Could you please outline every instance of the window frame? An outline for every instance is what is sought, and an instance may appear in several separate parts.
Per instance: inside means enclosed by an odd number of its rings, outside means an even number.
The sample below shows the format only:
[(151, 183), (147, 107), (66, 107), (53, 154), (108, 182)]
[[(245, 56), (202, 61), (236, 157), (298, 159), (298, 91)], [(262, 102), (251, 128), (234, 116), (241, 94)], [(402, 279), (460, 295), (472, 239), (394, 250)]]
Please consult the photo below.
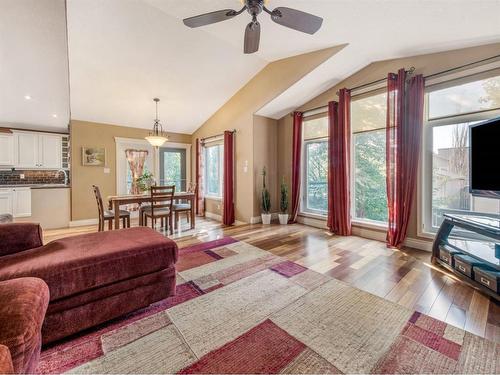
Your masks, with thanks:
[[(304, 125), (306, 121), (320, 118), (324, 118), (328, 121), (328, 112), (322, 112), (304, 118), (303, 123), (301, 139), (301, 171), (300, 182), (301, 186), (300, 191), (300, 195), (299, 214), (302, 216), (308, 216), (326, 219), (328, 215), (328, 209), (324, 211), (307, 208), (307, 175), (308, 177), (307, 168), (307, 145), (326, 141), (327, 151), (329, 147), (329, 134), (323, 137), (318, 137), (307, 139), (305, 137)], [(328, 183), (328, 176), (327, 178), (327, 185)]]
[[(352, 106), (351, 108), (351, 123), (350, 146), (350, 187), (351, 197), (350, 208), (351, 222), (368, 228), (379, 229), (388, 229), (388, 222), (374, 220), (356, 217), (355, 212), (356, 193), (355, 184), (355, 173), (356, 169), (355, 158), (355, 151), (354, 134), (373, 132), (382, 130), (386, 131), (386, 127), (382, 128), (362, 131), (355, 133), (352, 130)], [(386, 92), (386, 87), (378, 88), (352, 96), (351, 101), (351, 106), (353, 101), (371, 97), (382, 94)], [(384, 158), (385, 160), (385, 153)]]
[(433, 128), (437, 127), (469, 122), (483, 121), (500, 116), (500, 108), (488, 109), (453, 115), (440, 117), (430, 118), (429, 109), (430, 92), (482, 80), (500, 75), (499, 69), (494, 69), (489, 71), (472, 74), (459, 78), (455, 78), (435, 84), (426, 84), (424, 95), (424, 112), (422, 142), (417, 185), (417, 236), (427, 238), (434, 238), (439, 228), (432, 225), (432, 190), (433, 168)]
[[(204, 174), (205, 198), (215, 200), (222, 200), (223, 195), (224, 175), (224, 146), (223, 142), (213, 142), (204, 145)], [(218, 147), (219, 151), (219, 187), (220, 195), (209, 193), (208, 188), (208, 172), (207, 157), (208, 149), (213, 147)]]

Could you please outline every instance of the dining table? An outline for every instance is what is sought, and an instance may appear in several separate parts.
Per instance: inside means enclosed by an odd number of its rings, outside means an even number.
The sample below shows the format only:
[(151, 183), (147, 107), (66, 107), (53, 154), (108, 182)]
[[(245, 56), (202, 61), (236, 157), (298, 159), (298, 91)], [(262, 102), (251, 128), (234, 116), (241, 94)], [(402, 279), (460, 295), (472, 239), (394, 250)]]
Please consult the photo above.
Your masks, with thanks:
[[(148, 193), (144, 193), (140, 194), (118, 195), (108, 196), (108, 205), (109, 209), (114, 211), (114, 228), (120, 228), (120, 218), (119, 214), (120, 210), (120, 206), (132, 204), (137, 204), (141, 205), (145, 203), (151, 202), (151, 195)], [(190, 214), (191, 220), (190, 219), (191, 229), (195, 228), (195, 192), (174, 192), (174, 201), (183, 200), (187, 200), (190, 202), (191, 210)], [(139, 218), (139, 224), (142, 225), (142, 218)]]

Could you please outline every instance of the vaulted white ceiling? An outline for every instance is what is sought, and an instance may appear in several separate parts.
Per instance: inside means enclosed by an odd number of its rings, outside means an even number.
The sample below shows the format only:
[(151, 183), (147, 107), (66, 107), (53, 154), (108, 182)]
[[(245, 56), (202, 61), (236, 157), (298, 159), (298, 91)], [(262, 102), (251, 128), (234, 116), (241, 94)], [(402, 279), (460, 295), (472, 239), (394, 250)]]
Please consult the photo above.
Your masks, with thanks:
[(0, 0), (0, 127), (35, 128), (50, 130), (67, 130), (69, 119), (69, 102), (68, 65), (66, 31), (66, 14), (64, 0)]
[[(260, 110), (259, 114), (276, 118), (297, 107), (373, 61), (445, 50), (500, 41), (500, 0), (433, 0), (270, 0), (268, 7), (287, 6), (317, 14), (324, 18), (323, 28), (314, 36), (302, 34), (275, 24), (265, 14), (260, 17), (262, 31), (260, 51), (253, 55), (243, 55), (243, 34), (250, 17), (246, 12), (231, 20), (197, 29), (189, 29), (182, 24), (183, 18), (220, 9), (241, 7), (241, 0), (67, 0), (71, 118), (151, 129), (154, 114), (153, 97), (160, 97), (160, 117), (169, 131), (192, 133), (261, 69), (271, 61), (340, 44), (349, 44), (343, 50), (309, 74)], [(64, 0), (0, 0), (0, 123), (7, 122), (65, 127), (68, 119), (67, 69), (65, 63)], [(23, 95), (33, 95), (28, 107)]]

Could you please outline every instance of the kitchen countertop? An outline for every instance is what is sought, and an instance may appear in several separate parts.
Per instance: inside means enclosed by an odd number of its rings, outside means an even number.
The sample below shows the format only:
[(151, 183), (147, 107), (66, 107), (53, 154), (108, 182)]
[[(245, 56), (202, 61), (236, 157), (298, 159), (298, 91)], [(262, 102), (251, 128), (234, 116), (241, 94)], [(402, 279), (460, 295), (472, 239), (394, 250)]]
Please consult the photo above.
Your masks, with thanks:
[(64, 188), (68, 188), (72, 187), (70, 185), (60, 184), (18, 184), (16, 185), (0, 185), (0, 189), (3, 188), (15, 188), (28, 187), (32, 189), (45, 189)]

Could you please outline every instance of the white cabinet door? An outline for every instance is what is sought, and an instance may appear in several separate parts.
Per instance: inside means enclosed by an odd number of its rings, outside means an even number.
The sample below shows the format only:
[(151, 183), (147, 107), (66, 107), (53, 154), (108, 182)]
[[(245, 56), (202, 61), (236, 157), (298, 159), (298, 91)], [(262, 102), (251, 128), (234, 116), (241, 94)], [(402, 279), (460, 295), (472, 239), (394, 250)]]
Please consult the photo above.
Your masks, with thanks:
[(14, 165), (14, 136), (11, 134), (0, 134), (0, 166), (10, 166)]
[(39, 168), (38, 157), (38, 135), (29, 133), (15, 133), (16, 143), (16, 157), (17, 155), (16, 167), (21, 168)]
[(0, 189), (0, 214), (12, 214), (12, 190), (10, 189)]
[(38, 136), (39, 138), (39, 147), (38, 145), (39, 154), (38, 163), (40, 167), (45, 168), (54, 169), (58, 169), (62, 168), (62, 137), (58, 135), (47, 135), (43, 134)]
[(13, 204), (12, 213), (15, 218), (22, 217), (31, 217), (31, 188), (13, 188), (13, 197), (12, 202)]

